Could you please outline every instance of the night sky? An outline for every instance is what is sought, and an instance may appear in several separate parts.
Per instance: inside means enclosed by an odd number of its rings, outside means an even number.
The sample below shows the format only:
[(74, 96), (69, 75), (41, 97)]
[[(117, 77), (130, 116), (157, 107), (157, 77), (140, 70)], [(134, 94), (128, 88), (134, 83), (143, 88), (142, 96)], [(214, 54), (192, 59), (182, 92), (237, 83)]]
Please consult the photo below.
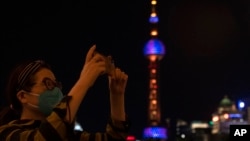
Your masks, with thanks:
[[(150, 26), (148, 19), (150, 12), (150, 0), (136, 1), (99, 1), (95, 0), (73, 1), (45, 1), (31, 3), (21, 2), (9, 2), (2, 3), (1, 22), (1, 66), (0, 70), (1, 86), (1, 93), (3, 93), (6, 76), (13, 65), (22, 60), (32, 58), (43, 59), (51, 64), (57, 77), (63, 84), (63, 91), (65, 95), (75, 83), (81, 71), (87, 51), (91, 45), (96, 44), (97, 50), (107, 55), (112, 55), (117, 66), (124, 70), (129, 76), (126, 94), (126, 111), (132, 122), (131, 133), (140, 136), (144, 127), (146, 126), (147, 114), (148, 80), (147, 60), (143, 55), (143, 46), (149, 38)], [(199, 0), (195, 1), (185, 0), (158, 0), (157, 10), (160, 20), (158, 27), (159, 37), (165, 44), (167, 52), (160, 64), (160, 82), (162, 117), (162, 123), (168, 117), (173, 119), (180, 118), (188, 121), (195, 120), (209, 120), (223, 96), (227, 95), (234, 100), (250, 95), (250, 75), (249, 10), (250, 3), (246, 0), (216, 0)], [(108, 80), (103, 76), (97, 80), (95, 85), (90, 89), (80, 108), (77, 119), (87, 131), (104, 131), (109, 112)]]

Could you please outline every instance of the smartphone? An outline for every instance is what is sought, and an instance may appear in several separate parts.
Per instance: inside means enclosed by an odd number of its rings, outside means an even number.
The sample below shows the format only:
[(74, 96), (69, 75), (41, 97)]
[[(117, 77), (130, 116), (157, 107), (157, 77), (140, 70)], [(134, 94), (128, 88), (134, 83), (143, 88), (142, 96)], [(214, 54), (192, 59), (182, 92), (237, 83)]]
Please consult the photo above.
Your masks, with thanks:
[(114, 62), (112, 58), (112, 56), (108, 55), (110, 56), (103, 55), (102, 53), (95, 51), (94, 55), (97, 54), (98, 54), (102, 55), (105, 59), (106, 65), (106, 71), (107, 69), (106, 73), (109, 75), (113, 75), (112, 74), (115, 69), (115, 65)]

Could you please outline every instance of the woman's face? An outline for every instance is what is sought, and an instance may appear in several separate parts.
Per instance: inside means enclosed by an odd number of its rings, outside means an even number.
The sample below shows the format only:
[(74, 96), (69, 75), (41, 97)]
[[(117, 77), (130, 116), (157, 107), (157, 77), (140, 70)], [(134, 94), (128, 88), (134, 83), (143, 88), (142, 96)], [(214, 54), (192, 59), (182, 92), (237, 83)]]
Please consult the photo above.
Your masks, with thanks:
[[(56, 80), (55, 76), (52, 71), (46, 68), (44, 68), (40, 70), (34, 75), (35, 84), (31, 89), (30, 93), (32, 93), (39, 94), (39, 95), (45, 91), (50, 89), (52, 84), (56, 84)], [(32, 104), (34, 105), (38, 105), (38, 97), (36, 96), (27, 94), (26, 97), (27, 97), (27, 101)]]

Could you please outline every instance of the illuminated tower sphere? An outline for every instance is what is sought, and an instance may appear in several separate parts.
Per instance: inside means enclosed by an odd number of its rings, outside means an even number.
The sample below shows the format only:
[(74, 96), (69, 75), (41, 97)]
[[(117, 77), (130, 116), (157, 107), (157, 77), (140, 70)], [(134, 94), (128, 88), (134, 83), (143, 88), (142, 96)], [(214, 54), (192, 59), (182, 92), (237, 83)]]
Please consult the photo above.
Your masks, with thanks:
[(153, 38), (149, 40), (144, 47), (144, 51), (143, 49), (144, 52), (143, 52), (146, 57), (151, 61), (161, 60), (164, 57), (165, 53), (166, 53), (164, 44), (158, 39), (157, 38)]

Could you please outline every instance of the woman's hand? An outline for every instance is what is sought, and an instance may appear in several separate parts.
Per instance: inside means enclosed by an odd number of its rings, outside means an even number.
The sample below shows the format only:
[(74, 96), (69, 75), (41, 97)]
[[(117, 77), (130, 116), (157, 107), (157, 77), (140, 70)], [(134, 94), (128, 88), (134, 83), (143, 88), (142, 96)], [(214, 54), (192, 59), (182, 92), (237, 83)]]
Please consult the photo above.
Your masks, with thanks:
[(105, 58), (101, 55), (97, 53), (95, 53), (96, 46), (94, 44), (89, 50), (86, 56), (85, 63), (82, 70), (80, 77), (80, 81), (81, 80), (86, 83), (87, 86), (90, 87), (94, 84), (95, 81), (100, 75), (105, 73), (106, 71), (106, 67)]
[(128, 76), (125, 72), (122, 71), (118, 68), (117, 68), (111, 73), (112, 74), (108, 76), (109, 78), (109, 87), (111, 95), (124, 95), (126, 87)]

